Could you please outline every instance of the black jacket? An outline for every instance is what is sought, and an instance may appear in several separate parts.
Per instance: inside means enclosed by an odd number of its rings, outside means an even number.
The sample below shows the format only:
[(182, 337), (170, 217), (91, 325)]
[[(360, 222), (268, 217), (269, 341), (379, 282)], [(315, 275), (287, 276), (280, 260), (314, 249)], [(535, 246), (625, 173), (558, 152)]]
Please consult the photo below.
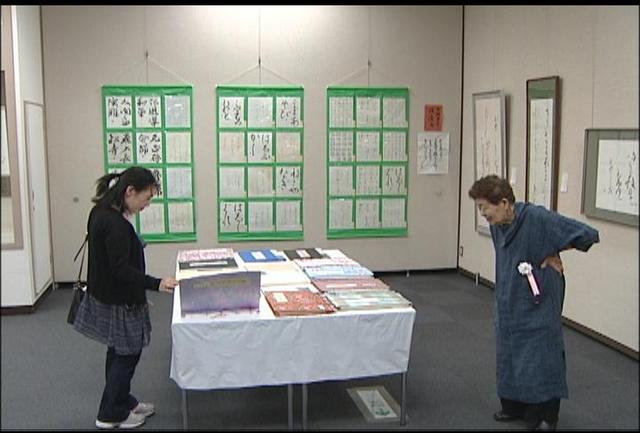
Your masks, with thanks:
[(107, 304), (130, 305), (142, 305), (146, 303), (146, 289), (159, 290), (160, 279), (145, 274), (145, 264), (143, 246), (133, 227), (120, 212), (110, 207), (106, 208), (94, 206), (88, 218), (87, 229), (89, 236), (88, 245), (89, 249), (88, 260), (88, 292), (99, 301)]

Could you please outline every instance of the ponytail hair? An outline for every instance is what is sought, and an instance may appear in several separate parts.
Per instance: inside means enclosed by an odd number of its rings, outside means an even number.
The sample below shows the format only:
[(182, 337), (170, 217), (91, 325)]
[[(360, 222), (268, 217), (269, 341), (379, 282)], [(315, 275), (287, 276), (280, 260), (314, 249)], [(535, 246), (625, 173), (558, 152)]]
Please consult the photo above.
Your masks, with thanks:
[(100, 177), (96, 182), (96, 194), (91, 201), (100, 207), (113, 207), (117, 209), (121, 212), (125, 212), (124, 196), (128, 186), (132, 186), (136, 191), (142, 191), (151, 187), (159, 191), (159, 184), (152, 172), (147, 168), (136, 166), (132, 166), (119, 173), (108, 173)]

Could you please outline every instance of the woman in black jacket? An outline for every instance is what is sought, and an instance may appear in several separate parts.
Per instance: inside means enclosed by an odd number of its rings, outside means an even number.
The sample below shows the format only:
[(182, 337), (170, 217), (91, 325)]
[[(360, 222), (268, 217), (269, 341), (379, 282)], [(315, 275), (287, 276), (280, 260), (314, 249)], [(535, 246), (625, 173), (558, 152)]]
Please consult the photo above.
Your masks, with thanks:
[(74, 324), (76, 330), (89, 337), (107, 345), (105, 373), (106, 381), (95, 425), (99, 428), (134, 428), (144, 424), (146, 417), (155, 413), (153, 404), (139, 402), (130, 392), (130, 384), (143, 347), (149, 344), (151, 328), (146, 293), (147, 289), (172, 293), (177, 281), (172, 277), (158, 278), (145, 274), (144, 245), (136, 232), (132, 221), (136, 214), (147, 206), (158, 189), (157, 181), (149, 169), (133, 166), (120, 173), (108, 173), (97, 180), (96, 195), (92, 200), (95, 204), (89, 215), (87, 227), (89, 249), (87, 294), (79, 308)]

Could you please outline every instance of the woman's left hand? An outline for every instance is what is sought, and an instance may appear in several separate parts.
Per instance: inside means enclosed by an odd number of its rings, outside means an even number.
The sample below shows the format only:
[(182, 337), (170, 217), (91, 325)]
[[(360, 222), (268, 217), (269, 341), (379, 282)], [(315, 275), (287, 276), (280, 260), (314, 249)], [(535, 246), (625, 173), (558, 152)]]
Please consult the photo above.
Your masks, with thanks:
[(166, 277), (161, 280), (159, 287), (159, 291), (164, 292), (173, 293), (175, 287), (178, 283), (178, 282), (175, 278), (171, 277)]
[(540, 267), (543, 269), (548, 266), (550, 266), (562, 275), (564, 270), (562, 261), (559, 255), (560, 254), (556, 254), (551, 256), (547, 256), (543, 261)]

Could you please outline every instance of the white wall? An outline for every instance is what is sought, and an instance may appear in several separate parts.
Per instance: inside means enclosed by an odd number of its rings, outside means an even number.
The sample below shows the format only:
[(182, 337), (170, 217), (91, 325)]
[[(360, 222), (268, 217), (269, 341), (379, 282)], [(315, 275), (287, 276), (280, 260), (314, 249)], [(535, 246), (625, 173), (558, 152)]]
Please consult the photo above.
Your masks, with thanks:
[[(29, 213), (29, 195), (27, 177), (27, 166), (28, 162), (26, 157), (23, 101), (27, 100), (43, 104), (44, 98), (42, 72), (41, 29), (40, 22), (40, 6), (13, 6), (13, 41), (17, 135), (18, 161), (18, 173), (12, 173), (12, 178), (19, 179), (20, 191), (21, 215), (23, 231), (23, 249), (2, 250), (2, 279), (1, 302), (2, 307), (33, 305), (37, 298), (34, 286), (33, 267), (33, 259), (31, 253), (31, 235)], [(49, 251), (39, 251), (38, 253), (49, 255)]]
[[(271, 246), (280, 249), (305, 246), (338, 248), (375, 270), (455, 268), (457, 233), (460, 121), (462, 7), (412, 6), (392, 7), (336, 6), (266, 7), (174, 6), (43, 6), (43, 25), (49, 159), (55, 275), (57, 281), (72, 281), (78, 269), (71, 259), (83, 237), (90, 200), (95, 191), (95, 180), (104, 172), (100, 91), (104, 84), (183, 84), (182, 79), (193, 85), (197, 243), (150, 244), (147, 248), (148, 271), (159, 276), (174, 273), (177, 249), (217, 247), (216, 217), (215, 86), (221, 84), (261, 84), (268, 85), (297, 84), (305, 87), (304, 241), (224, 243), (235, 249)], [(369, 78), (371, 86), (407, 86), (410, 90), (409, 237), (326, 240), (325, 202), (326, 194), (326, 89), (328, 85), (367, 86)], [(425, 103), (444, 105), (444, 129), (450, 133), (450, 170), (448, 175), (418, 176), (415, 167), (417, 132), (422, 130)], [(260, 46), (263, 70), (255, 68), (243, 77), (237, 77), (257, 65)], [(366, 70), (369, 51), (372, 67), (368, 78)], [(147, 49), (151, 60), (147, 68), (144, 55)], [(339, 81), (359, 71), (351, 80)]]
[(493, 282), (495, 278), (493, 247), (490, 238), (475, 233), (473, 203), (467, 193), (473, 181), (472, 93), (491, 90), (504, 90), (508, 96), (507, 120), (508, 170), (516, 169), (517, 177), (514, 189), (517, 201), (524, 199), (526, 167), (526, 79), (556, 75), (561, 78), (559, 160), (559, 174), (568, 174), (568, 191), (558, 195), (558, 211), (567, 216), (588, 223), (600, 231), (600, 241), (586, 254), (574, 250), (562, 253), (567, 283), (564, 316), (637, 351), (639, 342), (638, 325), (639, 288), (638, 273), (638, 228), (585, 217), (580, 211), (581, 206), (584, 136), (586, 128), (638, 128), (638, 49), (638, 6), (590, 7), (523, 6), (511, 7), (467, 6), (465, 10), (465, 38), (460, 241), (465, 253), (459, 260), (459, 266)]

